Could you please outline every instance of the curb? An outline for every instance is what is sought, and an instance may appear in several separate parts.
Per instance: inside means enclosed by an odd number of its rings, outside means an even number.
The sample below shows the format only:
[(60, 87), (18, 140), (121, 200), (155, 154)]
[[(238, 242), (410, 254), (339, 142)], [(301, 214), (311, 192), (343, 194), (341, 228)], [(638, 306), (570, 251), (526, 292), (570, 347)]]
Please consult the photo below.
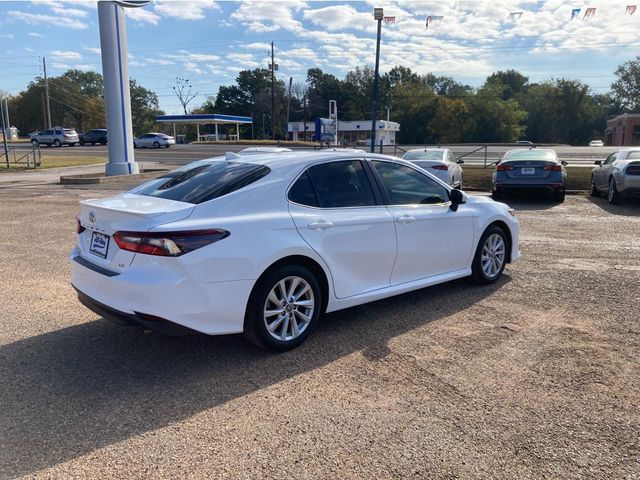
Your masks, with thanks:
[(169, 171), (169, 169), (149, 169), (142, 173), (129, 175), (110, 176), (108, 177), (103, 174), (83, 174), (60, 176), (60, 184), (67, 185), (107, 184), (126, 184), (131, 183), (131, 181), (156, 178), (163, 173)]

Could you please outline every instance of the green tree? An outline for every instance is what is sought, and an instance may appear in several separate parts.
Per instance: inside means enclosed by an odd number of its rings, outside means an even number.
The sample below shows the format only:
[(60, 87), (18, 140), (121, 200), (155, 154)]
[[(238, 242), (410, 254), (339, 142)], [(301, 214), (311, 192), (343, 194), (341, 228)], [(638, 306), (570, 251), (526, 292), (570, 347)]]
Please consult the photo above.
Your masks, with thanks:
[(619, 66), (615, 72), (617, 79), (612, 83), (611, 88), (613, 98), (620, 106), (622, 110), (627, 113), (640, 113), (640, 55), (636, 59), (628, 61)]
[(509, 70), (496, 72), (489, 76), (486, 81), (486, 85), (491, 86), (498, 87), (502, 89), (501, 98), (504, 100), (508, 100), (524, 93), (528, 85), (529, 78), (510, 68)]
[(516, 100), (502, 100), (503, 87), (489, 84), (482, 87), (473, 96), (469, 97), (470, 109), (470, 114), (474, 122), (474, 128), (469, 140), (477, 142), (489, 143), (498, 142), (513, 142), (520, 138), (526, 127), (524, 123), (527, 113)]
[(130, 89), (132, 120), (133, 134), (138, 135), (153, 129), (155, 122), (155, 117), (164, 113), (159, 107), (158, 98), (156, 93), (139, 85), (134, 79), (130, 79)]
[(436, 111), (428, 126), (428, 130), (434, 143), (457, 143), (462, 142), (468, 139), (469, 134), (473, 129), (473, 121), (470, 115), (470, 110), (463, 98), (450, 98), (443, 96), (439, 96), (436, 102)]

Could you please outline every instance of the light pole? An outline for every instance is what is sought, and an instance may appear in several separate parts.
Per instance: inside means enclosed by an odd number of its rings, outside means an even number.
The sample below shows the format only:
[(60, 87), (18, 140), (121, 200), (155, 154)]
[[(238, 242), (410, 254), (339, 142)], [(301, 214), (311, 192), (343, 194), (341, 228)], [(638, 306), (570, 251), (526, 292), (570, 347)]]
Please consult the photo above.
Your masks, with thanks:
[(374, 8), (374, 18), (377, 22), (377, 32), (376, 55), (374, 78), (374, 87), (372, 103), (372, 116), (371, 139), (371, 153), (374, 153), (375, 148), (376, 130), (376, 116), (378, 91), (379, 73), (379, 58), (380, 50), (381, 28), (383, 17), (383, 8)]

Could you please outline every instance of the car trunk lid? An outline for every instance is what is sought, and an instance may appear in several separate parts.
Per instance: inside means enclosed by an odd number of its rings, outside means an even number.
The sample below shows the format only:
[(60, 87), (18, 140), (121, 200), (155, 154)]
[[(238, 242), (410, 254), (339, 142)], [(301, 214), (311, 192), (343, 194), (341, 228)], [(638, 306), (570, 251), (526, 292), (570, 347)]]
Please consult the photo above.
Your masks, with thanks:
[(526, 179), (538, 179), (547, 178), (554, 172), (553, 168), (561, 168), (561, 164), (559, 162), (539, 160), (515, 160), (511, 161), (504, 161), (498, 165), (502, 167), (509, 178)]

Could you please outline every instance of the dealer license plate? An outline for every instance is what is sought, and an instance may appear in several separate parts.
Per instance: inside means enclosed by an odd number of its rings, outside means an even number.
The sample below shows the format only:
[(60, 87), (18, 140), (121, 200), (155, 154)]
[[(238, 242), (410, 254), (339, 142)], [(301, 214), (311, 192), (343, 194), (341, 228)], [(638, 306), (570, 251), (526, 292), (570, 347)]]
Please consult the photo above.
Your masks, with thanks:
[(104, 259), (108, 258), (107, 257), (108, 250), (110, 238), (109, 236), (98, 232), (93, 232), (91, 239), (90, 249), (89, 249), (91, 253)]
[(522, 174), (535, 174), (535, 168), (522, 168)]

